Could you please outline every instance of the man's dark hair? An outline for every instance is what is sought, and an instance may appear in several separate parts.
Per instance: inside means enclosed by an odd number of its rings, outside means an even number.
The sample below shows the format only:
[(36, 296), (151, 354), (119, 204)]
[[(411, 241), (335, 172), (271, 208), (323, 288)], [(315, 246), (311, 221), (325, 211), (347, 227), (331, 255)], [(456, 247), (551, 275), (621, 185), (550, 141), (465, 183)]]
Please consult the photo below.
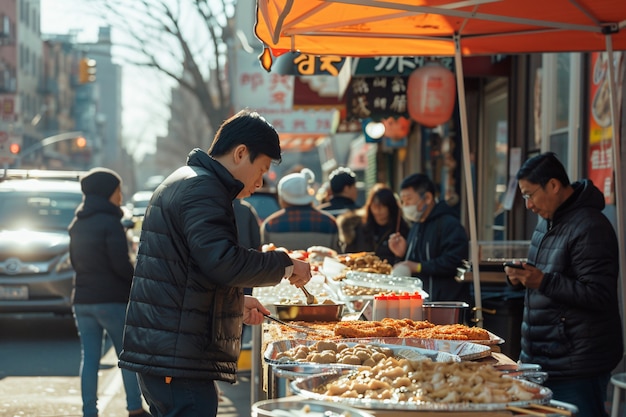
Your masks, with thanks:
[(414, 189), (418, 194), (422, 195), (426, 192), (430, 192), (436, 198), (436, 190), (435, 185), (429, 177), (424, 174), (418, 173), (416, 174), (412, 174), (403, 179), (400, 185), (401, 190), (405, 189), (410, 188)]
[(356, 182), (356, 176), (354, 172), (349, 168), (345, 167), (340, 167), (331, 172), (329, 176), (330, 187), (333, 193), (337, 194), (342, 192), (346, 186), (353, 186)]
[(533, 157), (526, 161), (519, 170), (516, 176), (516, 180), (525, 180), (534, 184), (538, 184), (543, 187), (553, 178), (558, 180), (564, 186), (570, 186), (570, 181), (564, 166), (553, 152), (546, 152)]
[(256, 112), (245, 109), (239, 112), (222, 123), (216, 133), (212, 143), (207, 153), (214, 157), (223, 156), (239, 145), (243, 144), (247, 147), (250, 153), (250, 161), (253, 162), (261, 154), (267, 155), (273, 160), (277, 162), (281, 162), (281, 151), (279, 138), (278, 134), (272, 125)]

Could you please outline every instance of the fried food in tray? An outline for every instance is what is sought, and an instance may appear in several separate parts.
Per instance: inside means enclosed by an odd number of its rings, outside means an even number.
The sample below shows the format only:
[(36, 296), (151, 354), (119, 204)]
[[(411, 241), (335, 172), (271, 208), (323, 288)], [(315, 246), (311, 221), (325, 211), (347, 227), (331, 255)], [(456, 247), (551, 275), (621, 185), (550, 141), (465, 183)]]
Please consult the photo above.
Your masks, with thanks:
[[(305, 325), (334, 334), (333, 339), (380, 338), (388, 337), (430, 339), (461, 341), (490, 345), (502, 343), (505, 341), (482, 328), (465, 326), (461, 324), (445, 325), (436, 325), (426, 321), (415, 321), (408, 319), (396, 319), (386, 318), (380, 321), (362, 321), (358, 320), (352, 321), (328, 322), (307, 322)], [(277, 335), (274, 340), (285, 339), (291, 333), (293, 339), (293, 332), (288, 329), (283, 329), (285, 334)], [(307, 338), (313, 337), (315, 335), (308, 335)]]
[(308, 398), (337, 402), (364, 408), (381, 409), (448, 411), (504, 410), (508, 406), (527, 406), (533, 404), (549, 403), (553, 393), (548, 389), (530, 382), (507, 377), (490, 365), (473, 362), (456, 362), (442, 363), (427, 361), (414, 361), (403, 359), (388, 358), (375, 366), (354, 371), (344, 371), (342, 375), (317, 375), (292, 382), (292, 390), (295, 394)]
[(489, 334), (485, 329), (458, 324), (448, 325), (435, 325), (427, 321), (415, 321), (408, 319), (394, 319), (386, 318), (380, 321), (349, 321), (336, 323), (334, 333), (343, 337), (351, 338), (368, 337), (402, 337), (427, 338), (453, 340), (490, 340)]
[(361, 252), (355, 253), (342, 254), (337, 256), (338, 261), (348, 268), (340, 274), (333, 277), (334, 280), (339, 281), (345, 279), (348, 271), (356, 271), (390, 275), (392, 271), (392, 266), (386, 260), (382, 260), (377, 256), (370, 252)]

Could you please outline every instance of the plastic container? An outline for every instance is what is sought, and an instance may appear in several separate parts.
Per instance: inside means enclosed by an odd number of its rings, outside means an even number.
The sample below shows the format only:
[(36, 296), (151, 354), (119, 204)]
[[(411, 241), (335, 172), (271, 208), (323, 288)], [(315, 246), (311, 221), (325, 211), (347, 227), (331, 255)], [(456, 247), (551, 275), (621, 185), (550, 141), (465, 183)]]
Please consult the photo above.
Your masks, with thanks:
[(379, 321), (384, 318), (388, 317), (388, 312), (389, 296), (383, 294), (379, 294), (374, 296), (372, 319), (374, 321)]
[(399, 315), (399, 296), (394, 293), (393, 293), (389, 295), (388, 296), (388, 297), (387, 317), (397, 319)]
[(417, 321), (423, 321), (423, 298), (419, 292), (414, 292), (416, 293), (410, 294), (410, 319)]
[(410, 318), (411, 316), (410, 300), (410, 296), (408, 292), (404, 292), (398, 296), (399, 298), (398, 316), (397, 318), (401, 319)]

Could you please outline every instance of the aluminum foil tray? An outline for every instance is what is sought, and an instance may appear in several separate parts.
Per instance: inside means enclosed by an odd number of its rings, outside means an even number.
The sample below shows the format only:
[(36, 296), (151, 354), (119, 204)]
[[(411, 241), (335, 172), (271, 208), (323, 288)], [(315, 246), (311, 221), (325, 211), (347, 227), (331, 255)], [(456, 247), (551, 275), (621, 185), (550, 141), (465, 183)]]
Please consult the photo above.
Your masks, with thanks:
[(366, 411), (345, 406), (340, 404), (298, 399), (278, 399), (266, 400), (254, 403), (251, 410), (251, 417), (343, 417), (347, 416), (356, 417), (374, 417)]
[[(461, 358), (458, 355), (448, 352), (433, 350), (407, 344), (391, 344), (385, 343), (380, 339), (342, 339), (333, 341), (337, 343), (346, 343), (349, 347), (359, 344), (366, 344), (384, 347), (391, 349), (396, 357), (415, 359), (422, 357), (426, 357), (435, 362), (460, 362)], [(278, 358), (279, 354), (290, 350), (299, 346), (311, 346), (317, 343), (319, 340), (292, 339), (288, 339), (269, 343), (264, 354), (264, 358), (267, 363), (274, 365), (299, 364), (318, 365), (322, 368), (330, 364), (320, 364), (290, 360), (286, 358)], [(350, 367), (349, 365), (337, 364), (346, 367)], [(351, 368), (357, 367), (361, 365), (354, 365)], [(319, 373), (325, 372), (321, 370)]]
[[(333, 402), (351, 407), (378, 410), (428, 411), (492, 411), (505, 410), (510, 406), (523, 408), (536, 404), (549, 404), (552, 397), (552, 391), (545, 387), (528, 381), (520, 380), (519, 382), (531, 388), (538, 390), (537, 398), (532, 400), (516, 401), (505, 403), (485, 403), (481, 404), (461, 403), (426, 403), (420, 404), (413, 402), (349, 398), (319, 394), (314, 389), (339, 378), (342, 374), (321, 374), (295, 380), (290, 384), (293, 394), (309, 399)], [(347, 373), (356, 371), (343, 371)]]

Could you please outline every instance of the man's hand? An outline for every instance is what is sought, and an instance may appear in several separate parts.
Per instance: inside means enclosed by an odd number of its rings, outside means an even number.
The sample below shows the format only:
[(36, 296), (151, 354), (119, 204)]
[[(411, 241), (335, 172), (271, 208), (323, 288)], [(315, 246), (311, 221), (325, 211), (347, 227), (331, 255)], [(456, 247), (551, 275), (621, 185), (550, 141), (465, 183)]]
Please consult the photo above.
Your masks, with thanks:
[(544, 276), (543, 272), (534, 266), (527, 263), (521, 263), (522, 268), (505, 267), (504, 270), (511, 284), (516, 285), (520, 284), (525, 286), (526, 288), (535, 289), (540, 286)]
[(394, 233), (389, 236), (388, 243), (389, 248), (395, 256), (401, 258), (405, 256), (407, 248), (407, 242), (405, 238), (399, 233)]
[(272, 313), (268, 310), (254, 297), (246, 295), (244, 303), (244, 309), (243, 322), (248, 325), (257, 325), (262, 323), (264, 319), (264, 314), (268, 314)]
[(312, 274), (311, 269), (311, 265), (307, 262), (295, 259), (292, 259), (294, 267), (293, 274), (288, 278), (291, 284), (297, 287), (301, 287), (308, 283), (311, 278)]

